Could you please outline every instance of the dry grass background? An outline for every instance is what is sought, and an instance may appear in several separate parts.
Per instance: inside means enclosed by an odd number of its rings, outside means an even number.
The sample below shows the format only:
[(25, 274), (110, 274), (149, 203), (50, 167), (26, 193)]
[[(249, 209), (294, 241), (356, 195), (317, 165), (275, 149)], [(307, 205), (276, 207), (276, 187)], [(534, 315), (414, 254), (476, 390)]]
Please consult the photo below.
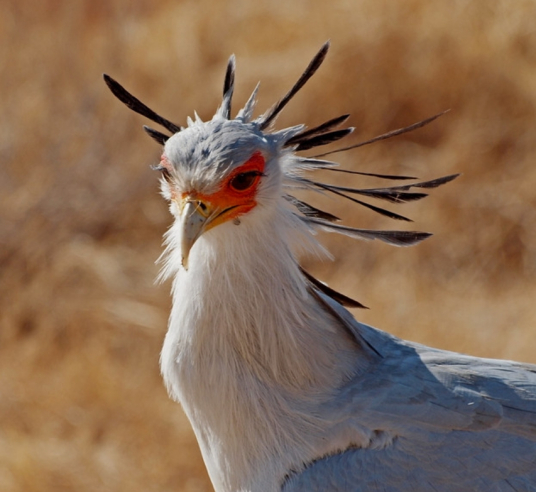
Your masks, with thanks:
[[(305, 121), (312, 125), (349, 110), (357, 141), (411, 123), (450, 107), (453, 111), (429, 127), (412, 134), (341, 155), (339, 161), (348, 168), (385, 173), (411, 173), (425, 179), (456, 172), (464, 175), (422, 202), (396, 209), (416, 219), (414, 228), (434, 232), (434, 237), (411, 250), (324, 236), (337, 261), (326, 265), (307, 260), (308, 267), (336, 288), (354, 296), (373, 309), (355, 313), (360, 319), (403, 337), (457, 351), (536, 362), (536, 212), (536, 4), (530, 0), (489, 0), (485, 2), (408, 0), (296, 1), (292, 2), (101, 0), (36, 2), (1, 0), (0, 33), (0, 404), (0, 490), (8, 492), (67, 491), (210, 491), (194, 438), (179, 406), (169, 401), (159, 375), (158, 360), (169, 308), (168, 285), (154, 286), (162, 234), (171, 220), (157, 189), (157, 176), (148, 167), (158, 161), (159, 149), (139, 128), (145, 121), (114, 100), (101, 81), (101, 72), (110, 73), (156, 110), (181, 123), (195, 109), (206, 119), (219, 103), (225, 62), (232, 52), (237, 54), (238, 74), (235, 107), (244, 102), (258, 79), (262, 81), (259, 111), (264, 110), (287, 90), (324, 40), (332, 38), (332, 50), (325, 65), (279, 119), (277, 127)], [(401, 225), (333, 199), (326, 205), (355, 226), (391, 228)], [(354, 178), (355, 185), (376, 186), (377, 181)]]

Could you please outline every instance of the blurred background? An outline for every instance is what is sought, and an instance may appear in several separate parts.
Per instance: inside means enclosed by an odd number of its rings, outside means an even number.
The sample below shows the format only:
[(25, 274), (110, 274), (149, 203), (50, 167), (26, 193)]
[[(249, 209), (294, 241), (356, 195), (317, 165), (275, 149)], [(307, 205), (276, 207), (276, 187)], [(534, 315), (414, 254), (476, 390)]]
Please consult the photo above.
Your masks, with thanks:
[[(0, 0), (0, 384), (0, 490), (7, 492), (68, 491), (211, 491), (193, 435), (179, 405), (168, 400), (157, 366), (170, 306), (169, 284), (155, 286), (162, 236), (172, 220), (158, 191), (158, 176), (149, 166), (158, 162), (160, 148), (140, 130), (146, 120), (124, 108), (107, 90), (100, 74), (109, 73), (155, 110), (180, 124), (195, 110), (207, 120), (220, 102), (226, 60), (235, 52), (238, 68), (234, 108), (244, 103), (257, 81), (262, 80), (258, 112), (263, 112), (287, 91), (325, 39), (332, 39), (332, 49), (324, 65), (278, 119), (277, 128), (304, 122), (312, 126), (349, 111), (356, 131), (346, 142), (357, 142), (425, 118), (450, 107), (450, 114), (413, 133), (334, 156), (346, 168), (368, 172), (409, 174), (428, 179), (459, 172), (464, 175), (420, 202), (390, 208), (414, 219), (416, 224), (397, 223), (342, 200), (317, 197), (315, 202), (357, 227), (404, 228), (432, 232), (435, 236), (414, 248), (397, 248), (324, 234), (322, 239), (336, 258), (332, 263), (305, 259), (305, 267), (335, 288), (354, 297), (372, 309), (354, 311), (358, 319), (413, 341), (481, 356), (536, 362), (536, 4), (531, 0), (485, 1), (369, 0), (295, 1), (125, 0), (33, 1)], [(324, 180), (364, 187), (387, 185), (372, 178), (325, 173)]]

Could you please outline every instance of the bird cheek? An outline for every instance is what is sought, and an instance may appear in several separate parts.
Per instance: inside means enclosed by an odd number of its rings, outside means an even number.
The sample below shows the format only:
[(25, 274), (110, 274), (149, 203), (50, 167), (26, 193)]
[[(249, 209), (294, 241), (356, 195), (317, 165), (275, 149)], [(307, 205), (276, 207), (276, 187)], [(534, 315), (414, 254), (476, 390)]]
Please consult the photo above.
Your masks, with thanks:
[(241, 204), (235, 208), (230, 211), (229, 216), (225, 219), (228, 220), (235, 220), (251, 211), (256, 205), (256, 201), (252, 200)]
[(226, 210), (222, 212), (209, 223), (205, 229), (205, 232), (217, 226), (227, 222), (233, 221), (236, 225), (240, 224), (239, 218), (247, 213), (255, 207), (255, 202), (235, 205), (226, 209)]

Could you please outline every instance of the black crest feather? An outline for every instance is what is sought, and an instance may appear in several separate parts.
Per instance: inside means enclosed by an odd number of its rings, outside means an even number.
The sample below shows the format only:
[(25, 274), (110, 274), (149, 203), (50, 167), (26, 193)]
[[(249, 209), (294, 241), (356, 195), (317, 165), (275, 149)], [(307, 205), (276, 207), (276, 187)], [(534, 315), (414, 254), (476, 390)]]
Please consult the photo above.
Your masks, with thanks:
[(325, 221), (321, 219), (309, 218), (303, 218), (306, 222), (317, 225), (329, 232), (338, 232), (353, 237), (366, 240), (372, 240), (377, 239), (386, 243), (397, 246), (410, 246), (418, 243), (433, 235), (429, 233), (414, 231), (399, 231), (377, 230), (371, 230), (354, 228)]
[(316, 155), (315, 157), (323, 157), (335, 153), (349, 150), (361, 147), (378, 141), (387, 139), (406, 133), (410, 132), (423, 127), (427, 125), (433, 121), (446, 113), (451, 110), (446, 110), (437, 114), (425, 119), (411, 125), (394, 130), (375, 137), (371, 139), (355, 144), (342, 148)]
[(103, 74), (104, 81), (114, 95), (130, 109), (137, 113), (142, 115), (159, 124), (171, 132), (174, 133), (181, 131), (181, 127), (162, 117), (149, 108), (143, 103), (129, 92), (109, 75)]
[(413, 180), (418, 178), (413, 176), (395, 175), (389, 175), (373, 173), (362, 172), (343, 169), (331, 167), (327, 167), (324, 169), (331, 171), (350, 174), (374, 177), (387, 180)]
[(318, 69), (324, 60), (330, 45), (329, 40), (320, 49), (298, 80), (287, 94), (264, 116), (263, 116), (259, 126), (261, 130), (266, 129), (275, 118), (292, 98), (305, 84), (314, 74)]
[(227, 119), (231, 119), (231, 110), (232, 98), (234, 90), (235, 77), (236, 63), (235, 56), (231, 55), (229, 59), (227, 67), (224, 81), (223, 96), (223, 108), (222, 106), (223, 116)]
[(143, 124), (143, 128), (146, 133), (157, 142), (162, 145), (163, 145), (167, 142), (166, 141), (171, 137), (151, 128)]
[(336, 141), (344, 137), (353, 132), (354, 128), (345, 128), (347, 129), (336, 130), (312, 136), (308, 138), (303, 138), (298, 144), (296, 150), (299, 151), (305, 150), (319, 146), (328, 144)]
[(314, 277), (302, 268), (299, 268), (304, 276), (313, 286), (342, 305), (351, 308), (358, 308), (369, 309), (359, 302), (331, 288), (326, 284), (320, 281)]
[(285, 195), (285, 198), (295, 206), (304, 216), (309, 217), (320, 218), (330, 222), (335, 222), (340, 221), (340, 218), (328, 212), (319, 209), (291, 195)]
[(323, 134), (335, 128), (340, 125), (348, 119), (350, 115), (346, 114), (332, 119), (316, 127), (301, 132), (295, 135), (288, 140), (285, 144), (285, 146), (290, 146), (299, 144), (303, 141), (315, 136)]
[(371, 210), (379, 214), (387, 217), (392, 219), (404, 221), (408, 222), (412, 222), (412, 220), (404, 216), (395, 213), (385, 209), (378, 207), (358, 199), (351, 197), (340, 191), (335, 187), (314, 181), (314, 185), (320, 188), (342, 197), (348, 200), (370, 209)]

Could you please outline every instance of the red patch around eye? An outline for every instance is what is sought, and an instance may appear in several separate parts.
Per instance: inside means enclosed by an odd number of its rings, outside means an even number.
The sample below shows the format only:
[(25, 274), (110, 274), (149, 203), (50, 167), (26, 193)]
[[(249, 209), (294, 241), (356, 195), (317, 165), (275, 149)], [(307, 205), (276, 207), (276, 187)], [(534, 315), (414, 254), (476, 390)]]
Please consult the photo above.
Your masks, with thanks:
[(263, 156), (260, 152), (255, 152), (246, 163), (245, 163), (239, 168), (234, 172), (245, 172), (253, 170), (256, 170), (262, 173), (264, 170), (265, 164), (265, 160)]
[[(233, 171), (227, 178), (220, 189), (214, 193), (209, 195), (193, 192), (184, 193), (183, 196), (189, 196), (201, 200), (209, 206), (209, 208), (221, 211), (221, 215), (212, 223), (215, 225), (233, 219), (250, 211), (256, 206), (256, 192), (265, 167), (265, 160), (263, 156), (260, 152), (256, 152), (244, 164)], [(232, 183), (236, 179), (234, 186)]]
[(234, 170), (227, 180), (227, 187), (226, 192), (237, 197), (246, 197), (255, 193), (259, 181), (263, 173), (265, 166), (265, 160), (263, 156), (260, 152), (256, 152), (251, 157), (251, 158), (238, 168)]

